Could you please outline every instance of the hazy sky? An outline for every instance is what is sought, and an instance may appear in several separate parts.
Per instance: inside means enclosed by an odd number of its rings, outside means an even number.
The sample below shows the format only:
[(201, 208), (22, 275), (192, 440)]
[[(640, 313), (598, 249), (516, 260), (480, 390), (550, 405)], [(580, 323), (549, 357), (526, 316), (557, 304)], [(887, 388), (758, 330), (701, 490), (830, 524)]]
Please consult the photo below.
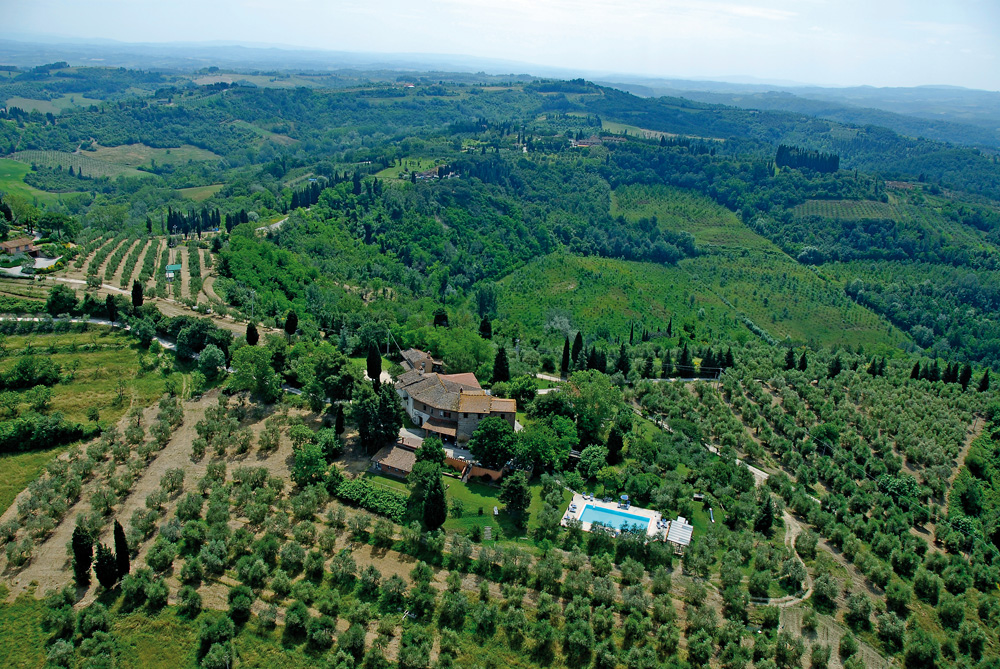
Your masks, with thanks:
[(0, 0), (4, 34), (42, 34), (134, 42), (237, 41), (352, 51), (463, 54), (594, 71), (688, 77), (751, 77), (832, 85), (904, 86), (941, 83), (1000, 91), (1000, 0), (425, 0)]

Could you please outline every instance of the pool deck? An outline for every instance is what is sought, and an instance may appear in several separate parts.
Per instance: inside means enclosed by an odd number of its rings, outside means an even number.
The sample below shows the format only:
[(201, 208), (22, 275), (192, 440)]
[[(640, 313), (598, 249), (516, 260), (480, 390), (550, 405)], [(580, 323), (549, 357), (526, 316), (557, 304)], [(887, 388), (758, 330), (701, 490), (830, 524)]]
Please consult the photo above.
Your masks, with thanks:
[[(579, 493), (574, 493), (569, 508), (576, 504), (576, 512), (564, 511), (563, 524), (570, 519), (579, 519), (585, 507), (589, 505), (596, 508), (619, 512), (623, 512), (651, 520), (647, 529), (647, 535), (651, 538), (664, 538), (666, 530), (657, 528), (658, 521), (664, 520), (659, 512), (634, 506), (630, 506), (627, 510), (620, 508), (617, 502), (604, 502), (597, 498), (593, 501), (586, 499)], [(582, 530), (589, 532), (591, 528), (591, 522), (582, 522)]]

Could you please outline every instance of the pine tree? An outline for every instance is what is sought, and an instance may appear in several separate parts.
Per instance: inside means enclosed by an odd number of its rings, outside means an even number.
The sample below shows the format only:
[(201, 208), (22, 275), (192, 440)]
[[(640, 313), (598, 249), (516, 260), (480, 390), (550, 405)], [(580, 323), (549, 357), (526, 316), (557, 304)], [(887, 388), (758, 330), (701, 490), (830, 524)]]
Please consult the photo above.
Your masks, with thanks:
[(77, 525), (74, 530), (72, 535), (73, 567), (76, 584), (80, 587), (86, 587), (90, 582), (90, 572), (93, 559), (93, 541), (88, 531), (82, 525)]
[(506, 382), (510, 380), (510, 374), (508, 358), (505, 347), (501, 346), (498, 350), (494, 362), (492, 380), (493, 383)]
[(971, 380), (973, 371), (970, 364), (966, 363), (962, 369), (959, 376), (958, 381), (961, 385), (963, 390), (967, 390), (969, 384)]
[(254, 323), (250, 322), (247, 326), (245, 335), (247, 344), (251, 346), (255, 346), (259, 340), (259, 334), (256, 327)]
[(784, 369), (786, 370), (790, 370), (794, 369), (796, 364), (794, 351), (791, 349), (786, 350)]
[(423, 507), (423, 518), (425, 527), (429, 531), (433, 531), (439, 528), (444, 524), (447, 514), (447, 506), (444, 489), (440, 473), (431, 480), (425, 495)]
[(479, 327), (479, 331), (480, 337), (486, 340), (492, 340), (492, 326), (490, 320), (488, 316), (483, 316)]
[(568, 334), (564, 340), (564, 344), (560, 369), (560, 375), (565, 378), (568, 374), (570, 361), (570, 344)]
[(288, 338), (294, 335), (298, 328), (298, 317), (295, 311), (289, 311), (285, 320), (284, 330)]
[(115, 519), (114, 528), (115, 554), (116, 562), (116, 573), (119, 580), (130, 573), (130, 552), (123, 526)]
[(798, 370), (801, 372), (806, 372), (808, 363), (806, 351), (803, 351), (799, 359), (798, 366)]
[(986, 392), (990, 389), (989, 368), (984, 373), (978, 386), (978, 392)]
[(377, 393), (381, 384), (381, 357), (377, 348), (374, 344), (369, 345), (366, 361), (366, 369), (368, 377), (371, 379), (374, 389)]
[(103, 544), (96, 545), (96, 558), (94, 564), (94, 571), (100, 584), (106, 589), (112, 589), (118, 580), (117, 571), (117, 565), (115, 556), (111, 549)]

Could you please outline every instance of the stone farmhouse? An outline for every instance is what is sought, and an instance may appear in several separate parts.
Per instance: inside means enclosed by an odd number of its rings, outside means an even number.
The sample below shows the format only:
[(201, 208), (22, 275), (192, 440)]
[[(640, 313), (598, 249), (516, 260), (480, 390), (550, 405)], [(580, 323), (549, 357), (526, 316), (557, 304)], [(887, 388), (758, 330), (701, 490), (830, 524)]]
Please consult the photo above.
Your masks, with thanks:
[(500, 417), (514, 427), (516, 414), (516, 400), (494, 397), (483, 390), (474, 374), (444, 374), (444, 364), (416, 348), (404, 352), (402, 365), (405, 371), (396, 381), (395, 388), (402, 399), (407, 413), (414, 423), (428, 431), (438, 434), (445, 443), (463, 443), (469, 440), (481, 420), (490, 416)]

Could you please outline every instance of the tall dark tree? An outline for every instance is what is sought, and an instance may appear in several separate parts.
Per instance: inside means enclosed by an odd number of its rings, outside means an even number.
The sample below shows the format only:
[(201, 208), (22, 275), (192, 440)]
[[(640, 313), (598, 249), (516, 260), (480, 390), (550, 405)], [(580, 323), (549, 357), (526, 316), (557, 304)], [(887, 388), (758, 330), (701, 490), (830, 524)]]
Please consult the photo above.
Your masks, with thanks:
[(616, 370), (627, 377), (630, 371), (630, 361), (626, 347), (623, 342), (620, 347), (619, 355), (616, 364)]
[(668, 320), (668, 324), (666, 330), (666, 335), (668, 338), (672, 337), (672, 317)]
[(630, 330), (629, 342), (629, 346), (633, 346), (634, 344), (634, 333), (635, 335), (634, 321), (631, 325)]
[(963, 390), (967, 390), (969, 384), (971, 380), (973, 371), (970, 364), (966, 363), (962, 369), (959, 376), (958, 381), (962, 385)]
[(526, 474), (523, 470), (518, 470), (512, 474), (508, 474), (501, 485), (500, 500), (504, 502), (507, 511), (511, 514), (519, 527), (523, 528), (527, 526), (528, 520), (528, 511), (531, 501), (531, 494)]
[(687, 343), (685, 342), (681, 351), (677, 364), (677, 371), (680, 376), (693, 376), (694, 374), (693, 361)]
[(366, 361), (366, 370), (368, 376), (371, 380), (375, 390), (377, 393), (381, 385), (381, 357), (376, 346), (373, 344), (369, 346)]
[(483, 316), (479, 328), (479, 334), (483, 339), (490, 340), (492, 339), (492, 325), (488, 316)]
[(674, 370), (671, 353), (669, 349), (665, 349), (661, 363), (661, 378), (669, 378), (674, 374)]
[(126, 536), (123, 528), (119, 521), (115, 519), (114, 528), (115, 552), (117, 577), (121, 580), (125, 576), (130, 573), (130, 552)]
[(106, 298), (105, 305), (107, 316), (112, 325), (117, 321), (117, 305), (113, 296), (109, 294)]
[(284, 330), (286, 334), (289, 338), (294, 335), (298, 328), (299, 319), (295, 311), (289, 311), (285, 319)]
[(494, 362), (493, 371), (491, 379), (493, 383), (506, 382), (510, 380), (510, 374), (509, 363), (505, 347), (501, 346), (498, 350)]
[(915, 380), (921, 378), (921, 369), (919, 361), (914, 363), (914, 365), (911, 371), (910, 378)]
[(798, 370), (801, 372), (806, 372), (808, 363), (807, 355), (806, 351), (803, 351), (799, 359), (798, 366)]
[(840, 354), (837, 354), (830, 363), (828, 367), (828, 378), (835, 378), (843, 369), (843, 365)]
[(248, 345), (254, 346), (258, 343), (259, 339), (259, 334), (255, 324), (251, 322), (247, 324), (246, 333), (245, 337)]
[(731, 347), (727, 347), (727, 349), (724, 357), (724, 361), (721, 366), (727, 369), (731, 369), (735, 364), (734, 355), (733, 355)]
[(434, 312), (434, 318), (433, 323), (434, 327), (449, 327), (449, 319), (447, 310), (442, 307), (438, 307)]
[(583, 349), (583, 339), (582, 332), (578, 331), (574, 338), (571, 353), (573, 364), (579, 369), (581, 365), (581, 360), (580, 356)]
[(978, 386), (978, 392), (986, 392), (990, 389), (989, 368), (984, 373)]
[(796, 365), (795, 355), (793, 349), (789, 348), (786, 352), (785, 357), (784, 370), (793, 370)]
[(432, 479), (425, 493), (423, 508), (423, 518), (425, 527), (429, 531), (433, 531), (439, 528), (444, 524), (447, 514), (447, 505), (444, 488), (439, 472), (438, 475)]
[(131, 291), (131, 297), (133, 310), (135, 310), (142, 306), (144, 301), (142, 284), (134, 280)]
[(607, 461), (609, 465), (618, 465), (621, 461), (621, 452), (624, 446), (624, 433), (616, 422), (609, 430), (607, 442), (608, 455), (607, 456)]
[(94, 565), (94, 571), (100, 584), (106, 589), (112, 589), (118, 580), (117, 565), (115, 555), (109, 547), (103, 544), (98, 544), (96, 548), (96, 557)]
[(343, 406), (340, 404), (338, 404), (335, 422), (335, 432), (339, 435), (344, 433), (345, 428), (344, 419), (344, 415)]
[(89, 532), (82, 525), (77, 525), (74, 530), (72, 536), (73, 566), (75, 582), (80, 587), (86, 587), (90, 582), (90, 575), (93, 558), (93, 540)]
[(565, 337), (562, 358), (560, 366), (560, 375), (565, 378), (568, 374), (570, 362), (570, 344), (568, 336)]

